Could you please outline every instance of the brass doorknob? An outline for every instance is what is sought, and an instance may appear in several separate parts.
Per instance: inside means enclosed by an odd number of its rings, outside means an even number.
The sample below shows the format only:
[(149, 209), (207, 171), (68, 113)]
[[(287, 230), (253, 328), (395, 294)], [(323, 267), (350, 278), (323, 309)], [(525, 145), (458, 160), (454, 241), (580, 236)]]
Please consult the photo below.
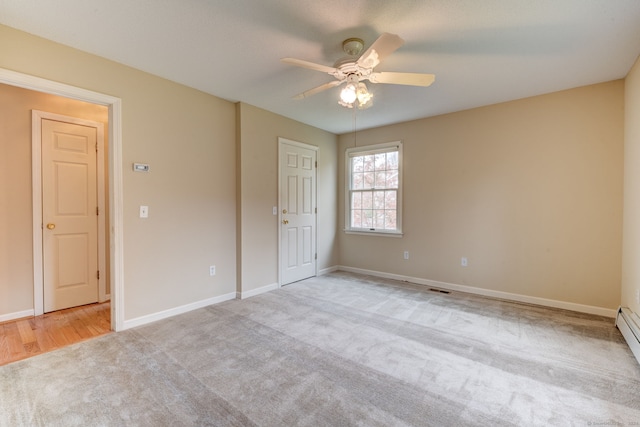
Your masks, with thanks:
[(51, 230), (55, 229), (56, 225), (52, 223), (48, 223), (50, 224), (47, 224), (47, 229)]
[(289, 222), (289, 221), (285, 219), (285, 220), (282, 221), (283, 224), (288, 224)]
[(288, 212), (287, 209), (283, 209), (282, 213), (285, 214), (289, 213)]

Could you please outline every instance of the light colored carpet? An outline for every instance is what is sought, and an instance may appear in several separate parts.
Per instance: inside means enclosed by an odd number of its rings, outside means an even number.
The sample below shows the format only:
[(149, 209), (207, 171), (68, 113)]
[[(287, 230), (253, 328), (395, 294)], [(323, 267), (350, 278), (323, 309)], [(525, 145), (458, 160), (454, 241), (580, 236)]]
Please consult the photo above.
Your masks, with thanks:
[(124, 332), (113, 334), (29, 359), (0, 367), (0, 426), (186, 426), (190, 425), (251, 426), (308, 426), (629, 425), (640, 421), (640, 368), (611, 319), (495, 300), (459, 293), (441, 294), (420, 286), (346, 273), (332, 273), (241, 301), (230, 301)]

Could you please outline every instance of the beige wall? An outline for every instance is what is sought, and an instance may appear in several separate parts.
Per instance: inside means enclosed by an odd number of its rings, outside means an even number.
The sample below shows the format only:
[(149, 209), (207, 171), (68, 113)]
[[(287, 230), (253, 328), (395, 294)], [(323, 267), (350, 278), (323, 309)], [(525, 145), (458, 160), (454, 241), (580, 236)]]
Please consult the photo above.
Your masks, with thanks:
[(635, 313), (640, 315), (640, 305), (636, 300), (636, 292), (640, 291), (640, 156), (640, 59), (638, 59), (626, 78), (625, 85), (625, 135), (624, 156), (625, 160), (624, 167), (624, 223), (622, 285), (621, 305), (632, 309)]
[[(0, 315), (33, 309), (32, 187), (31, 152), (31, 110), (38, 110), (101, 122), (107, 131), (108, 112), (106, 107), (0, 84), (0, 219), (0, 296)], [(105, 132), (105, 148), (108, 141), (108, 132)]]
[(239, 125), (238, 140), (238, 170), (239, 174), (238, 199), (240, 216), (238, 234), (239, 259), (238, 292), (246, 292), (278, 283), (278, 216), (272, 215), (272, 206), (278, 206), (278, 137), (318, 146), (317, 195), (318, 210), (317, 227), (318, 271), (337, 265), (336, 248), (336, 201), (337, 171), (336, 136), (330, 133), (246, 104), (241, 103), (237, 105)]
[[(235, 106), (231, 103), (172, 82), (0, 25), (0, 67), (122, 98), (122, 133), (124, 208), (124, 315), (127, 320), (233, 292), (236, 288), (235, 225), (235, 161), (235, 121)], [(131, 168), (133, 162), (150, 163), (151, 170), (148, 174), (134, 173)], [(149, 219), (143, 220), (138, 218), (138, 205), (149, 205)], [(8, 310), (23, 310), (29, 296), (22, 296), (18, 305)], [(211, 263), (217, 265), (217, 275), (209, 278), (208, 267)], [(2, 278), (0, 301), (5, 301), (7, 285)], [(29, 267), (29, 258), (22, 258), (21, 276)]]
[[(319, 146), (318, 193), (318, 270), (341, 265), (598, 307), (615, 308), (620, 302), (622, 227), (622, 190), (624, 83), (618, 81), (386, 127), (358, 132), (359, 145), (399, 140), (404, 141), (404, 238), (345, 235), (343, 229), (344, 149), (354, 141), (351, 133), (340, 137), (245, 104), (233, 104), (202, 92), (0, 25), (0, 67), (122, 98), (124, 194), (124, 311), (126, 320), (237, 291), (247, 292), (277, 283), (278, 224), (270, 209), (277, 204), (277, 137), (281, 137)], [(635, 100), (637, 69), (627, 81), (627, 108)], [(0, 276), (0, 302), (13, 297), (6, 282), (14, 277)], [(130, 171), (133, 161), (151, 164), (148, 175)], [(150, 219), (138, 219), (138, 206), (150, 205)], [(629, 135), (636, 131), (627, 119), (627, 152), (633, 148)], [(31, 295), (22, 295), (13, 310), (21, 310)], [(21, 258), (20, 274), (25, 275), (31, 258)], [(217, 276), (208, 277), (208, 265), (217, 265)], [(469, 257), (469, 268), (460, 267), (461, 256)], [(410, 260), (402, 260), (402, 251), (410, 251)], [(5, 238), (11, 242), (22, 238), (11, 234)], [(635, 253), (628, 249), (624, 255), (633, 260)], [(636, 216), (628, 203), (626, 212)], [(5, 226), (2, 233), (14, 233)]]
[[(347, 266), (527, 296), (611, 309), (620, 303), (624, 84), (622, 80), (385, 127), (357, 132), (358, 145), (400, 140), (404, 141), (404, 193), (403, 238), (380, 237), (339, 234), (340, 263)], [(353, 134), (339, 136), (340, 227), (344, 227), (344, 150), (353, 144)], [(468, 257), (469, 267), (460, 267), (460, 258)], [(410, 251), (410, 259), (405, 261), (402, 256), (404, 250)]]

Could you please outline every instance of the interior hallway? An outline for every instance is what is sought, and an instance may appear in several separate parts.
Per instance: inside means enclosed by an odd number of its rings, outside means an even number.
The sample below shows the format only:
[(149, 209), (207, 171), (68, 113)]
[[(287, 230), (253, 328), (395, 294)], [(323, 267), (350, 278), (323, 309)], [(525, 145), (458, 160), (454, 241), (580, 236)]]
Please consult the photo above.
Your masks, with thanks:
[(86, 305), (53, 312), (38, 316), (0, 323), (0, 366), (73, 344), (84, 340), (106, 334), (111, 331), (110, 312), (110, 301)]

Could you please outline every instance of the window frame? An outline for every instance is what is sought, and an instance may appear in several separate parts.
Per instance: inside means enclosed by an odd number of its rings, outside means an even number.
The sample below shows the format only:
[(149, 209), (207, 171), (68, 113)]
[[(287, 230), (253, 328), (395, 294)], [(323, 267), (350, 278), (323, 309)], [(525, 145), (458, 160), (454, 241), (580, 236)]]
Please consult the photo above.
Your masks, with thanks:
[[(403, 181), (403, 152), (402, 141), (391, 142), (347, 148), (345, 151), (345, 180), (344, 184), (345, 196), (345, 225), (344, 232), (349, 234), (373, 235), (395, 237), (402, 237), (403, 233), (402, 229)], [(396, 229), (392, 230), (380, 229), (358, 228), (352, 226), (351, 221), (351, 206), (352, 192), (357, 190), (352, 189), (353, 180), (352, 165), (351, 158), (374, 154), (393, 152), (397, 150), (398, 156), (398, 183), (396, 203)], [(372, 187), (372, 192), (376, 189)]]

